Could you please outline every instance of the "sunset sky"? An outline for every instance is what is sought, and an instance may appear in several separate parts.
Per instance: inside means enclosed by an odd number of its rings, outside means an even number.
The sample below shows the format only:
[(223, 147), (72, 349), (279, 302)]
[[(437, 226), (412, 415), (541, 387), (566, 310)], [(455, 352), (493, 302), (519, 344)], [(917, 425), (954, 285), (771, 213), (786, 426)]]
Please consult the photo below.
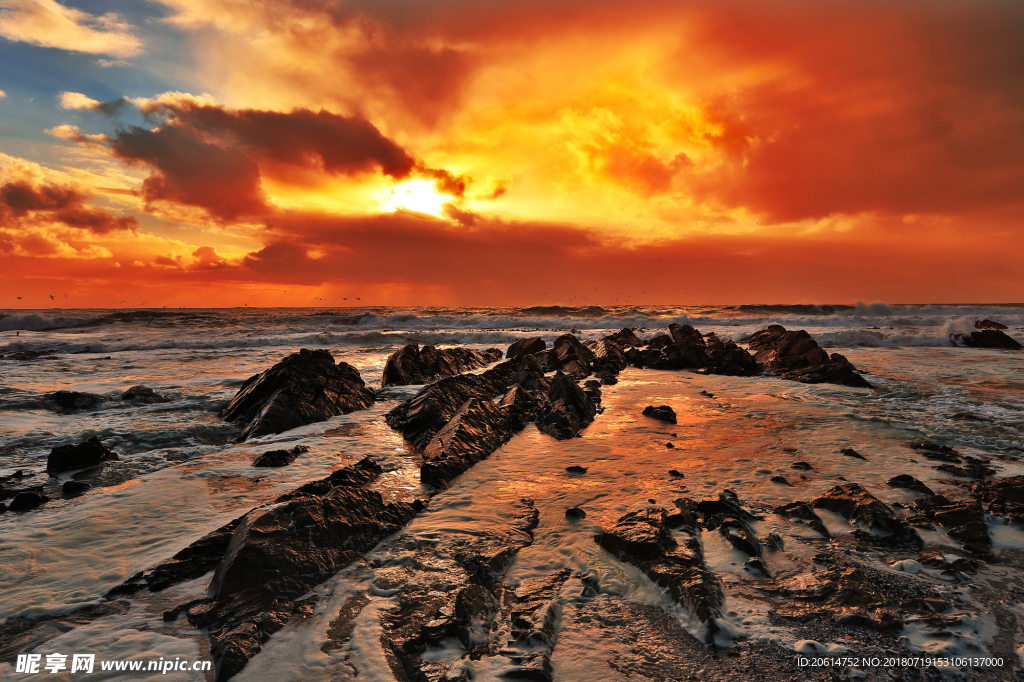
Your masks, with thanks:
[(1024, 302), (1024, 3), (1013, 1), (717, 1), (245, 0), (0, 0), (0, 308), (283, 305), (476, 305), (923, 302)]

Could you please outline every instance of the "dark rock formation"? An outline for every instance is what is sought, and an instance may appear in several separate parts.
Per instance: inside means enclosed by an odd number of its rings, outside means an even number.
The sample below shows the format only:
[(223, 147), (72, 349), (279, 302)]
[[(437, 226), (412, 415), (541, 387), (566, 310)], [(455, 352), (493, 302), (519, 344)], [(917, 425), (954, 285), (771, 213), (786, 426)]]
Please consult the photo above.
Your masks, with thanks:
[(989, 319), (985, 319), (983, 320), (975, 321), (973, 326), (977, 329), (982, 330), (988, 329), (1001, 330), (1008, 329), (1008, 326)]
[(48, 457), (47, 466), (47, 472), (52, 474), (70, 470), (96, 466), (106, 461), (114, 461), (119, 459), (116, 453), (103, 445), (96, 436), (77, 444), (60, 446), (52, 449)]
[(623, 349), (627, 347), (639, 347), (643, 345), (643, 341), (636, 335), (634, 329), (628, 328), (624, 328), (618, 332), (605, 336), (603, 340), (613, 343)]
[(130, 388), (121, 395), (120, 399), (124, 401), (142, 404), (152, 404), (169, 402), (170, 398), (157, 394), (152, 388), (142, 385), (138, 385)]
[(226, 421), (238, 423), (243, 427), (241, 439), (277, 433), (369, 407), (376, 400), (373, 391), (366, 387), (355, 368), (345, 363), (337, 363), (327, 350), (303, 349), (290, 355), (269, 369), (248, 379), (221, 415)]
[(597, 411), (596, 406), (578, 385), (567, 375), (559, 370), (551, 380), (546, 403), (537, 418), (537, 426), (543, 432), (561, 440), (575, 437), (584, 428), (592, 422)]
[(984, 329), (973, 332), (968, 336), (964, 334), (950, 334), (951, 344), (975, 348), (1018, 350), (1024, 348), (1020, 343), (1005, 333), (996, 329)]
[(281, 449), (264, 452), (257, 457), (253, 462), (253, 467), (282, 467), (291, 464), (300, 454), (310, 451), (307, 446), (297, 445), (291, 449)]
[(934, 495), (915, 502), (915, 508), (930, 520), (948, 529), (946, 534), (963, 544), (965, 549), (980, 558), (990, 561), (994, 560), (988, 528), (985, 518), (985, 514), (979, 502), (952, 502), (942, 496)]
[(777, 507), (773, 510), (775, 514), (782, 516), (795, 523), (801, 523), (825, 538), (830, 540), (831, 536), (821, 520), (809, 505), (804, 502), (795, 502)]
[(770, 478), (771, 481), (782, 485), (793, 486), (785, 477), (780, 475), (777, 475)]
[(749, 349), (756, 352), (755, 358), (768, 373), (787, 379), (808, 383), (832, 383), (855, 387), (872, 388), (845, 357), (837, 353), (830, 355), (818, 346), (817, 342), (804, 330), (788, 331), (780, 325), (771, 325), (767, 329), (756, 332), (749, 339)]
[(565, 467), (565, 471), (572, 474), (584, 474), (588, 472), (588, 468), (576, 465), (570, 465), (572, 466)]
[(21, 512), (30, 510), (38, 507), (49, 501), (49, 497), (34, 491), (26, 491), (17, 493), (8, 505), (7, 509), (12, 512)]
[(711, 372), (715, 374), (734, 376), (757, 376), (761, 374), (761, 369), (754, 357), (746, 350), (739, 347), (734, 341), (722, 341), (714, 333), (707, 335), (704, 339), (711, 364)]
[(670, 406), (666, 405), (659, 406), (657, 407), (648, 405), (642, 412), (643, 415), (665, 422), (673, 424), (677, 424), (677, 418), (675, 412)]
[(629, 365), (619, 345), (607, 338), (588, 344), (594, 354), (593, 369), (595, 374), (603, 378), (607, 376), (612, 378)]
[(56, 407), (63, 410), (74, 410), (91, 409), (107, 403), (111, 400), (109, 397), (93, 393), (61, 390), (47, 396), (47, 401), (51, 403)]
[(901, 474), (891, 478), (887, 482), (889, 486), (908, 489), (923, 493), (930, 496), (935, 493), (923, 483), (909, 474)]
[(918, 533), (905, 522), (895, 516), (889, 508), (855, 482), (833, 487), (824, 494), (811, 500), (811, 505), (816, 508), (823, 508), (840, 514), (854, 524), (867, 527), (869, 532), (859, 531), (854, 534), (862, 540), (892, 544), (902, 544), (920, 548), (923, 543)]
[(62, 487), (62, 493), (65, 498), (75, 497), (85, 493), (93, 487), (87, 482), (71, 480), (64, 483)]
[(577, 520), (585, 518), (587, 514), (582, 508), (578, 507), (573, 507), (566, 510), (565, 514), (566, 518)]
[(528, 354), (523, 356), (519, 363), (517, 372), (514, 379), (515, 383), (519, 385), (524, 389), (531, 392), (538, 391), (542, 393), (547, 393), (550, 385), (544, 376), (544, 370), (539, 363), (534, 355)]
[(923, 456), (929, 459), (939, 461), (958, 463), (963, 462), (956, 450), (948, 446), (929, 442), (913, 442), (909, 444), (910, 448), (920, 451)]
[(867, 461), (865, 457), (853, 449), (851, 448), (846, 448), (841, 450), (841, 454), (845, 456), (859, 459)]
[(506, 352), (506, 358), (510, 360), (518, 358), (525, 355), (532, 355), (546, 350), (547, 346), (542, 337), (530, 337), (532, 338), (521, 339), (510, 345)]
[(541, 406), (541, 402), (535, 398), (518, 383), (512, 385), (508, 392), (499, 400), (498, 405), (508, 418), (510, 431), (516, 432), (524, 428), (527, 423), (533, 421)]
[(565, 334), (556, 339), (553, 345), (552, 352), (548, 354), (549, 369), (560, 370), (578, 380), (587, 376), (592, 373), (596, 357), (595, 353), (585, 346), (572, 334)]
[(198, 628), (209, 628), (216, 680), (223, 681), (237, 673), (262, 647), (267, 638), (286, 624), (296, 611), (306, 606), (295, 600), (376, 545), (380, 540), (398, 530), (415, 515), (413, 506), (400, 502), (385, 504), (379, 493), (354, 487), (336, 486), (324, 495), (304, 494), (268, 507), (253, 510), (240, 519), (217, 566), (207, 592), (208, 598), (187, 609), (188, 621)]
[(480, 374), (466, 374), (445, 378), (423, 388), (412, 398), (392, 409), (386, 416), (386, 422), (392, 428), (402, 433), (404, 438), (411, 443), (416, 450), (422, 450), (439, 430), (444, 426), (469, 398), (490, 400), (507, 392), (514, 381), (521, 366), (525, 366), (530, 360), (524, 359), (522, 363), (515, 361), (502, 362)]
[(453, 376), (483, 367), (502, 358), (502, 352), (498, 349), (488, 349), (482, 352), (465, 348), (437, 349), (429, 345), (421, 347), (415, 343), (410, 343), (388, 357), (383, 373), (382, 387), (393, 385), (426, 384), (445, 377)]
[[(700, 543), (693, 536), (682, 547), (672, 538), (667, 512), (660, 508), (649, 508), (625, 514), (612, 528), (595, 538), (600, 545), (619, 559), (637, 567), (658, 585), (668, 589), (673, 599), (693, 612), (707, 627), (707, 640), (718, 630), (715, 620), (724, 602), (722, 587), (718, 578), (705, 569)], [(698, 532), (691, 515), (673, 515), (678, 523), (693, 535)]]
[[(537, 525), (538, 515), (531, 502), (523, 499), (511, 521), (476, 537), (443, 539), (438, 545), (420, 547), (411, 561), (377, 571), (373, 586), (376, 591), (395, 592), (396, 605), (381, 615), (381, 643), (395, 679), (434, 682), (459, 679), (458, 670), (466, 659), (478, 660), (496, 656), (504, 657), (505, 678), (549, 681), (551, 677), (550, 654), (556, 642), (557, 611), (554, 605), (559, 590), (571, 574), (566, 570), (522, 580), (514, 591), (503, 585), (503, 575), (519, 551), (533, 543), (532, 531)], [(458, 640), (465, 651), (439, 649), (447, 640)]]
[(439, 488), (444, 488), (454, 478), (488, 456), (512, 436), (512, 424), (509, 414), (489, 400), (470, 398), (458, 410), (441, 430), (436, 433), (423, 450), (423, 463), (421, 469), (421, 482)]

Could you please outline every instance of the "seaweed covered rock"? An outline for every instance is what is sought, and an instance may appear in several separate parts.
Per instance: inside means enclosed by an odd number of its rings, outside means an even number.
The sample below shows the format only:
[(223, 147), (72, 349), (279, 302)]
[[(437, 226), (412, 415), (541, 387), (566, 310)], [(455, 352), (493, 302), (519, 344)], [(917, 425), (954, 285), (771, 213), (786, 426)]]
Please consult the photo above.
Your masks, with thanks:
[(845, 357), (837, 353), (830, 355), (804, 330), (788, 331), (780, 325), (771, 325), (766, 329), (756, 332), (749, 339), (749, 349), (756, 352), (755, 359), (763, 366), (765, 371), (776, 376), (805, 383), (831, 383), (855, 387), (868, 388), (872, 387)]
[(465, 348), (438, 349), (429, 345), (421, 347), (415, 343), (410, 343), (388, 357), (383, 373), (382, 387), (394, 385), (427, 384), (441, 378), (452, 376), (483, 367), (502, 358), (502, 352), (498, 349), (488, 349), (483, 352)]
[(107, 461), (115, 461), (119, 459), (118, 455), (100, 442), (99, 437), (93, 437), (74, 445), (63, 445), (52, 449), (48, 457), (46, 471), (52, 474), (70, 470), (96, 466)]
[(221, 415), (227, 421), (237, 423), (242, 427), (241, 440), (276, 433), (369, 407), (376, 400), (373, 391), (366, 387), (357, 370), (346, 363), (336, 363), (329, 351), (303, 349), (288, 356), (269, 369), (248, 379)]

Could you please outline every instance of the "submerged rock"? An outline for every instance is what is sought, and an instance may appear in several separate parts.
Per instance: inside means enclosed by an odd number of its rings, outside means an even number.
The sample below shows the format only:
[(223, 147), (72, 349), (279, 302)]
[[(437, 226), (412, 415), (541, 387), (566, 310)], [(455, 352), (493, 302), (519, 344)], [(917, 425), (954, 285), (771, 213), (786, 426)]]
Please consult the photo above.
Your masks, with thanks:
[(770, 325), (767, 329), (756, 332), (748, 340), (750, 349), (756, 352), (755, 359), (763, 366), (765, 371), (776, 376), (805, 383), (831, 383), (864, 388), (872, 387), (845, 357), (837, 353), (830, 355), (818, 346), (817, 342), (804, 330), (788, 331), (780, 325)]
[(890, 478), (887, 483), (891, 487), (905, 488), (920, 492), (930, 496), (935, 493), (923, 483), (909, 474), (902, 474), (897, 476)]
[(96, 466), (106, 461), (115, 461), (119, 459), (118, 455), (101, 443), (97, 437), (92, 437), (78, 444), (59, 446), (51, 450), (47, 462), (47, 472), (52, 474), (70, 470)]
[(66, 481), (62, 487), (62, 493), (65, 498), (75, 497), (85, 493), (93, 487), (89, 483), (81, 481), (75, 481)]
[(775, 514), (782, 516), (795, 523), (801, 523), (825, 538), (830, 539), (831, 535), (821, 520), (809, 505), (805, 502), (795, 502), (777, 507), (773, 510)]
[(452, 376), (483, 367), (502, 358), (502, 352), (498, 349), (488, 349), (482, 352), (464, 348), (437, 349), (429, 345), (421, 347), (415, 343), (410, 343), (388, 357), (383, 373), (382, 386), (420, 384), (429, 383), (441, 378)]
[[(504, 574), (518, 553), (532, 544), (538, 516), (530, 500), (521, 500), (512, 519), (473, 537), (448, 537), (435, 544), (419, 547), (411, 561), (378, 570), (371, 588), (379, 593), (394, 594), (395, 606), (381, 613), (381, 645), (395, 679), (437, 682), (460, 679), (467, 663), (495, 657), (506, 659), (498, 663), (509, 679), (551, 680), (550, 654), (556, 644), (558, 612), (555, 602), (561, 587), (571, 575), (568, 570), (523, 579), (514, 591), (504, 584)], [(445, 646), (456, 640), (462, 647)]]
[(337, 363), (327, 350), (303, 349), (288, 356), (271, 368), (248, 379), (221, 415), (225, 420), (242, 425), (241, 440), (276, 433), (369, 407), (376, 400), (373, 391), (366, 387), (357, 370), (347, 363)]
[(152, 388), (142, 385), (138, 385), (130, 388), (121, 395), (120, 399), (124, 401), (142, 404), (153, 404), (170, 402), (171, 399), (156, 393)]
[(677, 417), (673, 409), (667, 405), (657, 406), (657, 407), (648, 405), (642, 412), (643, 415), (668, 423), (675, 424), (677, 423)]
[(257, 457), (253, 462), (252, 466), (257, 467), (282, 467), (292, 463), (299, 456), (297, 455), (310, 451), (307, 446), (297, 445), (290, 449), (281, 449), (264, 452)]
[(47, 401), (51, 403), (56, 407), (63, 410), (74, 410), (91, 409), (110, 402), (111, 398), (103, 395), (85, 392), (61, 390), (47, 396)]

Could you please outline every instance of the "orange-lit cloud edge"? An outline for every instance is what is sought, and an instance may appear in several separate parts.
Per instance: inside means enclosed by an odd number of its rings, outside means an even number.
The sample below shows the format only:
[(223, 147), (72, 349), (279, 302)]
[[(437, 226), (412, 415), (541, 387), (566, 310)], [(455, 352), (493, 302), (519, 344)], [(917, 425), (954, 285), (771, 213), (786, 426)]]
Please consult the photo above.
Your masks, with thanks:
[[(172, 92), (105, 102), (77, 92), (55, 93), (56, 105), (83, 117), (48, 131), (67, 163), (48, 165), (0, 154), (0, 251), (3, 307), (332, 305), (396, 305), (672, 304), (886, 300), (892, 302), (1024, 301), (1024, 81), (1019, 74), (1024, 11), (1011, 3), (764, 3), (433, 3), (242, 3), (213, 0), (166, 0), (169, 23), (189, 36), (197, 93)], [(109, 55), (135, 55), (145, 50), (145, 35), (116, 22)], [(84, 35), (82, 51), (102, 53), (95, 31)], [(126, 110), (147, 116), (142, 126), (122, 122)]]

